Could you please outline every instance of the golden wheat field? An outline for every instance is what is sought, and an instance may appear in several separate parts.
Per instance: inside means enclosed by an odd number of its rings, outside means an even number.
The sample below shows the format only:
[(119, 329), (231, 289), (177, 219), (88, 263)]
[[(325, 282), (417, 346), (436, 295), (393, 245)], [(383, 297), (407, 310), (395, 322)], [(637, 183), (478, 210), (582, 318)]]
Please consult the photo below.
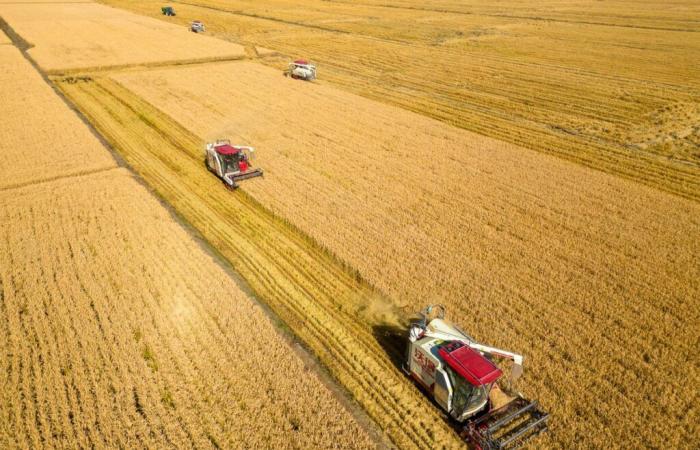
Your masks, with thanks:
[(1, 31), (0, 32), (0, 45), (5, 44), (10, 44), (11, 42), (7, 35)]
[(0, 305), (0, 333), (4, 343), (0, 350), (0, 364), (4, 375), (0, 413), (0, 448), (132, 448), (136, 447), (263, 448), (373, 447), (371, 440), (277, 331), (263, 312), (144, 188), (122, 168), (106, 172), (54, 181), (48, 191), (42, 184), (1, 192), (0, 271), (3, 295)]
[[(449, 316), (479, 341), (526, 355), (525, 374), (516, 387), (550, 413), (549, 430), (528, 443), (528, 448), (696, 448), (700, 442), (698, 391), (700, 375), (700, 219), (700, 5), (689, 0), (661, 1), (375, 0), (196, 0), (172, 4), (178, 16), (164, 17), (156, 1), (44, 2), (0, 0), (0, 23), (20, 48), (0, 43), (0, 155), (0, 337), (0, 371), (7, 374), (0, 396), (0, 448), (148, 447), (153, 448), (465, 448), (457, 428), (402, 371), (407, 318), (430, 303), (446, 304)], [(266, 172), (230, 193), (203, 165), (204, 143), (221, 137), (257, 148), (254, 164)], [(281, 76), (281, 68), (297, 56), (317, 62), (319, 79), (308, 84)], [(203, 19), (207, 34), (187, 33), (188, 22)], [(117, 163), (98, 138), (120, 156)]]
[(0, 299), (1, 371), (5, 374), (0, 395), (0, 448), (169, 448), (375, 448), (377, 437), (371, 437), (342, 399), (319, 374), (314, 361), (292, 347), (238, 283), (200, 245), (125, 169), (117, 169), (115, 160), (13, 45), (0, 46), (0, 59), (5, 67), (0, 73), (0, 150), (3, 181), (0, 196)]
[[(557, 414), (554, 438), (567, 447), (587, 435), (586, 444), (599, 445), (607, 438), (654, 445), (682, 442), (695, 432), (688, 421), (647, 433), (640, 429), (646, 420), (661, 425), (667, 416), (657, 405), (646, 401), (661, 385), (670, 386), (662, 401), (671, 410), (693, 410), (693, 384), (685, 391), (672, 388), (675, 378), (700, 376), (693, 361), (683, 361), (697, 341), (697, 300), (700, 296), (700, 208), (696, 203), (445, 125), (430, 119), (330, 88), (281, 78), (277, 71), (250, 62), (212, 65), (205, 75), (195, 68), (167, 69), (113, 75), (114, 79), (206, 140), (225, 135), (245, 144), (256, 143), (266, 182), (252, 182), (241, 187), (269, 209), (286, 218), (347, 263), (399, 305), (415, 312), (427, 302), (445, 302), (458, 320), (480, 339), (527, 353), (530, 373), (525, 385)], [(664, 340), (675, 344), (660, 354), (654, 350)], [(607, 420), (619, 423), (614, 432), (603, 427)], [(600, 380), (590, 380), (593, 367)]]
[(190, 32), (186, 26), (168, 24), (121, 10), (93, 3), (64, 3), (0, 4), (0, 15), (27, 41), (33, 46), (28, 52), (46, 71), (63, 71), (81, 68), (99, 68), (137, 64), (148, 64), (178, 61), (189, 61), (242, 58), (246, 55), (242, 46)]
[[(115, 161), (64, 102), (55, 93), (13, 45), (1, 45), (0, 50), (0, 116), (2, 123), (0, 127), (0, 189), (75, 174), (101, 170), (115, 166)], [(62, 139), (55, 139), (59, 134)]]
[(307, 236), (241, 191), (233, 194), (222, 187), (219, 181), (202, 168), (201, 139), (110, 79), (98, 78), (89, 82), (73, 83), (59, 82), (59, 86), (85, 113), (96, 127), (138, 173), (218, 250), (245, 279), (258, 298), (262, 299), (311, 350), (396, 445), (402, 448), (451, 448), (459, 444), (458, 438), (428, 401), (402, 373), (393, 358), (394, 352), (403, 353), (403, 342), (396, 348), (377, 339), (377, 335), (399, 326), (401, 317), (387, 301), (352, 270), (341, 264)]
[[(697, 200), (700, 194), (699, 158), (700, 136), (700, 70), (699, 3), (689, 0), (676, 1), (671, 5), (657, 1), (567, 1), (505, 2), (475, 1), (331, 2), (319, 0), (292, 1), (196, 0), (177, 5), (181, 24), (196, 17), (206, 22), (211, 33), (222, 38), (264, 46), (294, 57), (305, 57), (317, 61), (322, 82), (427, 115), (455, 126), (560, 157)], [(152, 1), (108, 0), (104, 2), (152, 16), (159, 14), (159, 3)], [(288, 60), (269, 61), (279, 69)]]

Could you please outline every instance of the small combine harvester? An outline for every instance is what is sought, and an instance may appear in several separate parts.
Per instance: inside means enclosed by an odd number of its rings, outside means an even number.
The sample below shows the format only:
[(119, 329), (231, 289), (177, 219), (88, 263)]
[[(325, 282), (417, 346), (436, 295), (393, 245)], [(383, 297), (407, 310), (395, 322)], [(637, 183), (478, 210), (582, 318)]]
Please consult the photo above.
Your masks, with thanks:
[(202, 22), (198, 20), (194, 20), (193, 22), (192, 20), (190, 27), (190, 31), (194, 32), (195, 33), (205, 32), (205, 26)]
[(229, 140), (218, 140), (214, 142), (206, 144), (205, 155), (205, 163), (208, 169), (224, 182), (227, 188), (234, 191), (238, 186), (235, 182), (264, 175), (262, 169), (253, 169), (251, 163), (254, 153), (254, 148), (246, 146), (235, 146), (231, 145)]
[[(503, 372), (493, 361), (494, 357), (509, 359), (513, 362), (511, 383), (522, 374), (522, 356), (506, 351), (486, 346), (478, 343), (455, 325), (444, 319), (445, 308), (441, 305), (431, 305), (420, 313), (421, 319), (412, 323), (410, 327), (406, 362), (403, 370), (429, 393), (437, 404), (442, 408), (459, 424), (460, 436), (478, 450), (496, 450), (516, 448), (528, 439), (546, 430), (549, 415), (540, 409), (537, 402), (527, 400), (518, 392), (506, 392), (497, 383)], [(434, 310), (438, 310), (437, 316), (431, 319)]]
[(299, 79), (307, 81), (311, 81), (316, 79), (316, 66), (312, 64), (305, 60), (296, 60), (296, 61), (289, 63), (288, 69), (284, 71), (284, 76), (290, 76), (294, 79)]
[(166, 16), (176, 16), (175, 10), (170, 6), (162, 6), (161, 9), (162, 14)]

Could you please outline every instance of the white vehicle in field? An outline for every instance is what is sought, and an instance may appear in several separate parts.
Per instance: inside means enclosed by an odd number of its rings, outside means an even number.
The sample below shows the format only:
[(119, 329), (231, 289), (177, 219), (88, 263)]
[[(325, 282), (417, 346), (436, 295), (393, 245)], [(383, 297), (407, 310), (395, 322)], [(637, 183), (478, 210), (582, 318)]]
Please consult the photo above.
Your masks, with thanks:
[(197, 20), (196, 20), (191, 23), (190, 28), (191, 31), (196, 33), (205, 32), (205, 26), (201, 21)]
[(305, 60), (296, 60), (296, 61), (289, 63), (289, 67), (284, 73), (285, 76), (290, 76), (294, 79), (299, 79), (307, 81), (311, 81), (316, 79), (316, 66), (312, 64)]

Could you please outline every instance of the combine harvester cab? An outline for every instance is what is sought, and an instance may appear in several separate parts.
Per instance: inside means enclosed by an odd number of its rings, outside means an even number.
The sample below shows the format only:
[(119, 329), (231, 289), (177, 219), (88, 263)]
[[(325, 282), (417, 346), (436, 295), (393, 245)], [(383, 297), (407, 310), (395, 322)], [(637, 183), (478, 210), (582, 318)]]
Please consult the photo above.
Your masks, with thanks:
[(296, 60), (296, 61), (289, 63), (288, 69), (284, 73), (285, 76), (290, 76), (294, 79), (298, 79), (307, 81), (311, 81), (316, 79), (316, 66), (312, 64), (305, 60)]
[(227, 188), (234, 191), (238, 186), (237, 181), (262, 176), (264, 172), (260, 169), (253, 169), (251, 161), (254, 156), (254, 148), (247, 146), (237, 146), (231, 145), (229, 140), (218, 140), (214, 142), (206, 144), (205, 153), (205, 163), (208, 169), (224, 182)]
[[(516, 448), (522, 443), (547, 429), (548, 414), (540, 409), (537, 402), (527, 400), (518, 392), (507, 392), (497, 384), (503, 372), (490, 358), (499, 357), (513, 361), (512, 382), (522, 374), (523, 356), (477, 343), (458, 327), (444, 319), (444, 306), (434, 305), (426, 308), (421, 314), (422, 318), (411, 324), (404, 371), (432, 396), (436, 403), (448, 413), (461, 427), (460, 436), (478, 450), (495, 450)], [(439, 310), (438, 316), (429, 321), (430, 314), (435, 310)]]

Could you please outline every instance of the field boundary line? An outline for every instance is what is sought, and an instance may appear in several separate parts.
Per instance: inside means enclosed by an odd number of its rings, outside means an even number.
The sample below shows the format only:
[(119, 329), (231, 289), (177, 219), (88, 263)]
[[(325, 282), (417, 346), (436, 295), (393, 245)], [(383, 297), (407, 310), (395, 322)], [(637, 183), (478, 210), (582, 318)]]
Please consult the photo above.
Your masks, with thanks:
[[(10, 40), (12, 45), (16, 47), (26, 56), (26, 51), (34, 46), (32, 45), (16, 32), (2, 16), (0, 16), (0, 31), (4, 32)], [(30, 61), (35, 68), (37, 68), (36, 63), (30, 59)]]
[(127, 70), (131, 69), (138, 70), (146, 70), (151, 68), (174, 67), (185, 65), (193, 65), (223, 62), (228, 62), (241, 61), (249, 59), (255, 59), (245, 55), (241, 56), (232, 56), (218, 57), (202, 58), (186, 60), (172, 60), (149, 63), (141, 63), (117, 65), (84, 67), (64, 69), (51, 69), (44, 72), (50, 76), (65, 76), (92, 73), (100, 73)]
[(0, 187), (0, 192), (4, 192), (21, 189), (30, 186), (45, 184), (71, 178), (78, 178), (104, 172), (110, 172), (108, 171), (123, 169), (119, 166), (111, 165), (107, 167), (74, 172), (41, 179), (28, 181)]

